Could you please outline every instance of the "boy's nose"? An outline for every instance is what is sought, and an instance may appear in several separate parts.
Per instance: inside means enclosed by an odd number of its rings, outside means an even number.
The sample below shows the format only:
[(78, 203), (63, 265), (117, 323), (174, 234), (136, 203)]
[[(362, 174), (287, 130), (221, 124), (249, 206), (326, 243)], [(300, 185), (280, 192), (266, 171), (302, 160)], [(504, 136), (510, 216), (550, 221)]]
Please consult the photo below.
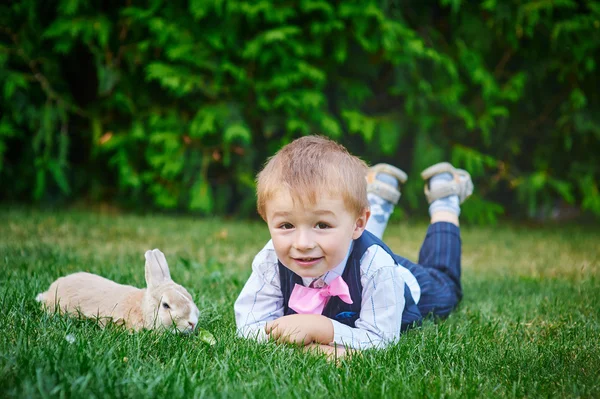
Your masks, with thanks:
[(296, 236), (294, 244), (294, 248), (298, 250), (304, 251), (313, 249), (316, 245), (312, 236), (313, 235), (308, 232), (299, 231)]

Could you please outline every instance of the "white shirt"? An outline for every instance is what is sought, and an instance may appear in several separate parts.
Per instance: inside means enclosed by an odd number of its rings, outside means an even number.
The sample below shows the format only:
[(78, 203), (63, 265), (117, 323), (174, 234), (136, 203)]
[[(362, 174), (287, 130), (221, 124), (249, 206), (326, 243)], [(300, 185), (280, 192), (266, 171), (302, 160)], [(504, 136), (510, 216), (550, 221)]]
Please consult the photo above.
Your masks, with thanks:
[[(360, 273), (363, 290), (360, 315), (355, 324), (355, 328), (331, 319), (334, 330), (334, 337), (330, 345), (340, 345), (358, 349), (365, 349), (371, 347), (381, 347), (399, 338), (403, 311), (405, 306), (404, 285), (407, 284), (416, 303), (420, 300), (420, 288), (416, 279), (409, 270), (397, 264), (394, 260), (384, 249), (377, 245), (371, 245), (363, 255), (360, 261)], [(270, 240), (253, 260), (251, 274), (234, 305), (238, 333), (242, 336), (259, 340), (266, 340), (267, 336), (264, 330), (266, 323), (284, 315), (283, 300), (280, 284), (278, 261), (272, 242)], [(346, 263), (345, 259), (341, 264), (321, 277), (326, 283), (343, 274)], [(306, 286), (314, 279), (303, 279)]]

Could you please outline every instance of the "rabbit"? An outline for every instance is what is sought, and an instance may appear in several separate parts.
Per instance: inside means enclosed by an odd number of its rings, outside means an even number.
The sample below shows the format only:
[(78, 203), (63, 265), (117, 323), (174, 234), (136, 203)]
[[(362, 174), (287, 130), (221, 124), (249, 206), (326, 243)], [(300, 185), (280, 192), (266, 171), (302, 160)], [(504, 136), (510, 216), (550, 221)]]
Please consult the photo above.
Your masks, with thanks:
[(160, 250), (156, 249), (145, 252), (145, 277), (148, 288), (142, 289), (131, 286), (119, 284), (95, 274), (80, 272), (61, 277), (52, 283), (47, 291), (37, 295), (36, 300), (43, 303), (48, 311), (54, 312), (57, 306), (64, 313), (77, 314), (96, 319), (104, 327), (108, 321), (123, 325), (135, 331), (163, 327), (174, 332), (192, 333), (197, 324), (199, 316), (199, 311), (188, 291), (171, 280), (169, 269), (165, 256)]

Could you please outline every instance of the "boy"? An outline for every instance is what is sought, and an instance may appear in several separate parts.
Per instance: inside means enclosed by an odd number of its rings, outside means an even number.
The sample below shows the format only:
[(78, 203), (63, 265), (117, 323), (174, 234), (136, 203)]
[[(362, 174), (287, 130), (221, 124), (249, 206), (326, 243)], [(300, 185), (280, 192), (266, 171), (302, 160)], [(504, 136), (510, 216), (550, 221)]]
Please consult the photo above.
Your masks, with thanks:
[(262, 340), (270, 338), (279, 342), (297, 343), (308, 348), (317, 348), (329, 354), (342, 352), (341, 347), (360, 349), (383, 346), (399, 338), (401, 332), (431, 313), (442, 317), (448, 315), (462, 297), (460, 281), (460, 264), (461, 248), (458, 217), (461, 203), (472, 193), (473, 187), (469, 174), (446, 163), (436, 164), (421, 173), (426, 182), (425, 192), (430, 204), (431, 223), (421, 250), (418, 265), (396, 255), (380, 240), (389, 217), (400, 196), (399, 185), (406, 181), (406, 173), (385, 163), (368, 169), (365, 163), (331, 140), (317, 136), (305, 136), (285, 146), (269, 160), (257, 178), (257, 206), (259, 214), (267, 223), (272, 238), (254, 258), (251, 275), (235, 303), (235, 312), (238, 331), (242, 336)]

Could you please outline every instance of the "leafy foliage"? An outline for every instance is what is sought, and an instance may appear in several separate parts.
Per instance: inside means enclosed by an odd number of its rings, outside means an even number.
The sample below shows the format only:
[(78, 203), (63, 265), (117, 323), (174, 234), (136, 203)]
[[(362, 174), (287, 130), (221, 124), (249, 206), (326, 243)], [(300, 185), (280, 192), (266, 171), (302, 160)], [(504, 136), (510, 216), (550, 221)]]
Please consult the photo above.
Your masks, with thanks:
[(299, 135), (319, 133), (336, 139), (370, 162), (391, 161), (412, 175), (403, 193), (411, 211), (424, 207), (418, 172), (433, 162), (449, 159), (472, 172), (479, 192), (476, 207), (464, 215), (472, 221), (493, 222), (504, 210), (533, 216), (556, 206), (557, 200), (600, 216), (599, 176), (600, 133), (597, 62), (600, 57), (600, 4), (590, 0), (552, 0), (467, 2), (442, 0), (435, 4), (397, 2), (304, 0), (295, 2), (206, 0), (99, 3), (86, 0), (24, 0), (0, 5), (0, 79), (2, 115), (0, 121), (0, 199), (52, 202), (85, 198), (117, 201), (132, 206), (244, 215), (253, 213), (255, 172), (276, 149)]

